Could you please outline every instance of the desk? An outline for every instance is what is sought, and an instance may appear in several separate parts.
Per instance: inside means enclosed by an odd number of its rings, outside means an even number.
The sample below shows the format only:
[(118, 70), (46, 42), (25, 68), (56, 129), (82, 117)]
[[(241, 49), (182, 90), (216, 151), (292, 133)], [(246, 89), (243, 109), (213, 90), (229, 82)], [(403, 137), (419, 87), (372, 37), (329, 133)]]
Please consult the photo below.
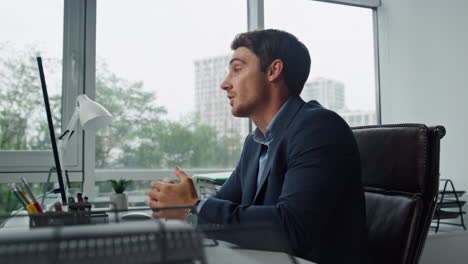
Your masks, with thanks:
[[(232, 244), (220, 242), (219, 245), (211, 247), (204, 247), (205, 256), (208, 264), (230, 264), (239, 263), (246, 264), (275, 263), (282, 264), (293, 263), (290, 256), (284, 253), (277, 252), (241, 249), (237, 247), (233, 247)], [(0, 238), (2, 234), (7, 235), (12, 232), (25, 233), (25, 231), (29, 230), (29, 219), (25, 212), (18, 212), (19, 216), (24, 214), (24, 217), (15, 218), (14, 221), (10, 220), (6, 222), (2, 229), (0, 227)], [(118, 227), (121, 225), (125, 226), (132, 224), (138, 225), (148, 221), (134, 222), (130, 223), (125, 221), (119, 224), (114, 222), (111, 219), (115, 216), (109, 215), (112, 224), (108, 225)], [(296, 258), (297, 263), (304, 264), (311, 264), (314, 263), (300, 258)], [(183, 224), (179, 221), (167, 221), (166, 223), (170, 226), (176, 222)], [(35, 228), (33, 233), (36, 233), (43, 228)], [(65, 226), (66, 229), (74, 227), (72, 226), (69, 227)], [(79, 228), (79, 226), (74, 226), (75, 228)]]
[[(263, 251), (256, 250), (236, 249), (226, 247), (222, 246), (217, 246), (215, 247), (209, 247), (205, 249), (205, 253), (207, 260), (208, 264), (240, 264), (238, 263), (247, 264), (263, 264), (267, 263), (276, 264), (274, 263), (283, 264), (292, 263), (291, 259), (287, 254), (279, 252)], [(301, 258), (295, 257), (297, 263), (302, 264), (313, 264), (313, 262), (308, 261)]]
[[(15, 230), (20, 231), (30, 229), (29, 216), (28, 212), (25, 210), (18, 210), (11, 213), (12, 216), (8, 219), (0, 226), (0, 234), (6, 230)], [(108, 219), (106, 220), (110, 223), (121, 222), (128, 222), (126, 220), (122, 220), (122, 216), (129, 212), (118, 212), (119, 220), (117, 221), (115, 213), (107, 208), (103, 208), (101, 209), (93, 209), (93, 211), (107, 211)], [(132, 208), (133, 210), (138, 209), (140, 210), (134, 212), (142, 212), (151, 215), (152, 211), (147, 209), (145, 207), (140, 208)]]
[(4, 222), (0, 228), (0, 234), (9, 230), (16, 231), (24, 231), (25, 229), (29, 229), (29, 216), (27, 211), (25, 210), (20, 210), (18, 211), (13, 211), (11, 215), (14, 215), (14, 217), (11, 217)]

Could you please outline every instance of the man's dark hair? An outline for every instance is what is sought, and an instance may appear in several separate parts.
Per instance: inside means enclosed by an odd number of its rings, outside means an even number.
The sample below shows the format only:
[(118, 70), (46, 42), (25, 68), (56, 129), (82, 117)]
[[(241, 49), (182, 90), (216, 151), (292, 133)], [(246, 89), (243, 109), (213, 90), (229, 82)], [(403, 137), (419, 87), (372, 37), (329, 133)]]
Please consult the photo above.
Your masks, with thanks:
[(261, 70), (263, 73), (274, 60), (279, 59), (283, 62), (283, 76), (286, 84), (291, 94), (300, 94), (308, 77), (310, 69), (310, 56), (308, 50), (305, 45), (301, 42), (293, 35), (284, 31), (272, 29), (266, 30), (259, 30), (242, 33), (236, 36), (231, 45), (231, 49), (235, 50), (240, 47), (245, 47), (249, 49), (259, 58)]

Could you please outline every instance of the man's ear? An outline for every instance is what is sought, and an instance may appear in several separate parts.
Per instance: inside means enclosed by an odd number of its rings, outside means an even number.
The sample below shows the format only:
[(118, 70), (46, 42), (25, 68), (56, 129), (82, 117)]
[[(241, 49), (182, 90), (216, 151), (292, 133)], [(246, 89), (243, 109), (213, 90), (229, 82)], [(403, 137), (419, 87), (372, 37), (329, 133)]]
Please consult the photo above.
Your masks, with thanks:
[(279, 59), (277, 59), (273, 61), (268, 68), (268, 80), (271, 81), (276, 81), (281, 77), (283, 70), (283, 62)]

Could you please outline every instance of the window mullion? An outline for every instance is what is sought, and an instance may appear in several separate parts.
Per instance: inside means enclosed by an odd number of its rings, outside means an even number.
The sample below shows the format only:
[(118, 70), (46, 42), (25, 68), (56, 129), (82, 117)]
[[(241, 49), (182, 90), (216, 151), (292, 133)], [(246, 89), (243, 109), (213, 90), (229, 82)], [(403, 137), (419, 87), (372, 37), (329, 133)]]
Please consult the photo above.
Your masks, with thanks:
[(247, 0), (247, 11), (248, 27), (248, 31), (259, 29), (263, 29), (264, 27), (264, 1), (262, 0)]
[(377, 124), (381, 124), (381, 102), (380, 81), (380, 65), (379, 40), (378, 19), (378, 10), (376, 7), (373, 11), (373, 23), (374, 35), (373, 33), (374, 39), (374, 64), (375, 70), (376, 104), (376, 118)]
[[(246, 30), (250, 31), (258, 29), (264, 29), (264, 1), (262, 0), (247, 0), (247, 23), (248, 29)], [(254, 126), (253, 125), (252, 120), (249, 119), (249, 133), (253, 130)]]
[[(85, 18), (84, 53), (84, 57), (85, 61), (84, 66), (84, 91), (90, 99), (95, 99), (96, 93), (95, 89), (96, 71), (96, 0), (86, 0)], [(93, 201), (95, 197), (95, 142), (96, 132), (85, 132), (83, 139), (83, 185), (84, 193)]]
[[(63, 52), (62, 106), (62, 132), (68, 124), (75, 109), (75, 101), (78, 95), (84, 93), (84, 44), (83, 42), (85, 29), (84, 25), (85, 9), (85, 0), (64, 0), (64, 29)], [(64, 157), (64, 169), (71, 170), (82, 170), (82, 133), (78, 127), (69, 142)]]

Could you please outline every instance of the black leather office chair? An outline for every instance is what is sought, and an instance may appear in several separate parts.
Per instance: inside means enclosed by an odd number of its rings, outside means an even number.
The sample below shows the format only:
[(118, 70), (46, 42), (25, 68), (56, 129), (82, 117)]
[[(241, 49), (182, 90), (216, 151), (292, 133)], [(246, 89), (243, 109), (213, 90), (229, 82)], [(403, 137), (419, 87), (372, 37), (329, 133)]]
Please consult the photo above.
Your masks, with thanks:
[(423, 248), (435, 207), (439, 180), (439, 146), (440, 140), (445, 134), (445, 127), (439, 126), (429, 128), (424, 125), (414, 124), (397, 124), (393, 125), (385, 125), (358, 127), (352, 128), (360, 151), (362, 166), (362, 177), (366, 199), (367, 223), (369, 235), (369, 250), (371, 258), (371, 262), (380, 264), (417, 263)]

